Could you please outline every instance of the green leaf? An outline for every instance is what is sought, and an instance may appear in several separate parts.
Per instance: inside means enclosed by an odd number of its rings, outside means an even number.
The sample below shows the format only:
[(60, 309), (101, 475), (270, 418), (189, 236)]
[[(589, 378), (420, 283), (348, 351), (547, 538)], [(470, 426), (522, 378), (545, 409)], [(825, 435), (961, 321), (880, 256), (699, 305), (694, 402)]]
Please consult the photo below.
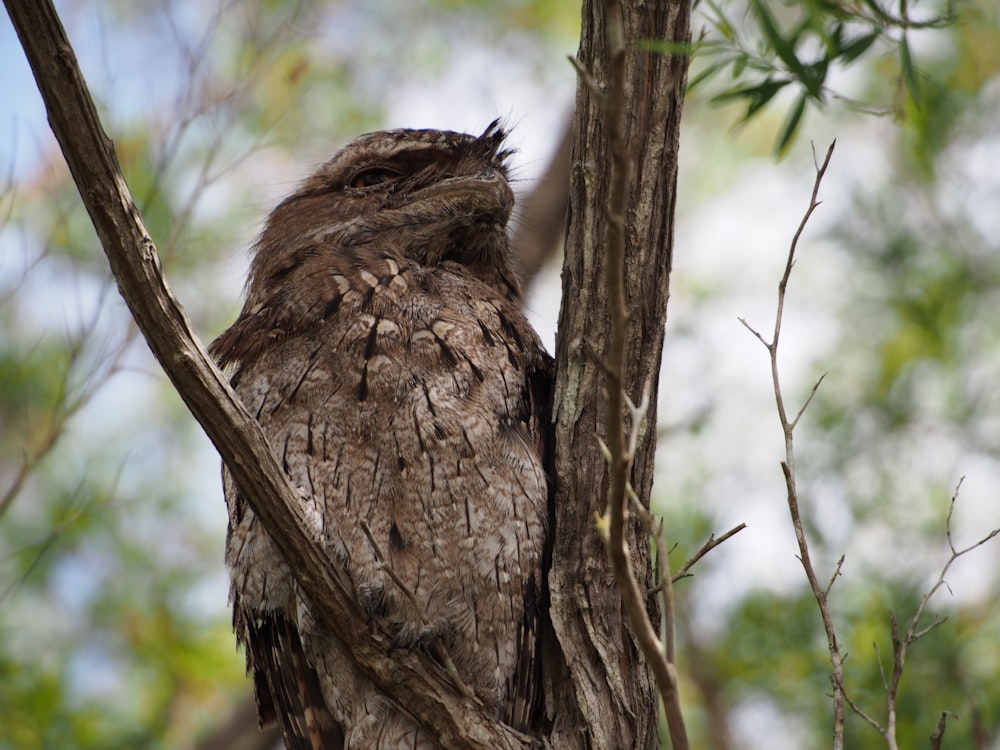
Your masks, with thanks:
[(829, 66), (829, 59), (822, 59), (806, 67), (806, 80), (801, 81), (806, 89), (809, 97), (823, 104), (823, 87)]
[(719, 6), (711, 0), (705, 0), (706, 3), (714, 13), (715, 18), (710, 20), (715, 29), (722, 37), (728, 41), (733, 42), (735, 35), (733, 28), (731, 24)]
[(831, 32), (824, 32), (821, 28), (821, 34), (827, 44), (828, 49), (831, 48), (839, 52), (843, 48), (844, 27), (844, 23), (836, 23)]
[(770, 78), (758, 84), (736, 86), (719, 93), (711, 99), (712, 103), (721, 103), (735, 99), (748, 99), (764, 103), (774, 96), (777, 92), (791, 81), (790, 79), (774, 79)]
[(753, 0), (752, 7), (759, 21), (760, 29), (765, 39), (781, 60), (796, 77), (805, 82), (807, 78), (807, 73), (803, 65), (796, 55), (794, 42), (798, 35), (791, 39), (786, 39), (781, 33), (774, 19), (768, 10), (763, 0)]
[(868, 8), (879, 22), (889, 25), (898, 25), (897, 20), (886, 12), (881, 6), (878, 0), (861, 0), (861, 3)]
[(776, 155), (780, 157), (784, 156), (787, 151), (787, 149), (794, 140), (799, 124), (803, 115), (808, 95), (809, 94), (803, 93), (798, 98), (794, 106), (786, 119), (776, 147)]
[(638, 48), (644, 50), (660, 54), (671, 56), (693, 56), (704, 46), (696, 42), (644, 39), (637, 42)]
[(708, 65), (696, 75), (689, 80), (686, 87), (686, 91), (690, 92), (697, 86), (705, 82), (728, 64), (726, 60), (719, 60)]
[(722, 92), (711, 99), (711, 103), (721, 103), (737, 99), (744, 99), (748, 101), (747, 110), (740, 122), (745, 122), (749, 120), (763, 107), (785, 86), (791, 83), (791, 79), (769, 79), (756, 85), (735, 87)]
[(838, 49), (838, 56), (846, 63), (852, 62), (866, 52), (871, 46), (882, 34), (881, 30), (878, 29), (853, 39)]
[(916, 69), (913, 63), (909, 47), (907, 36), (905, 34), (900, 41), (900, 62), (902, 75), (908, 91), (918, 111), (921, 107), (921, 91)]
[(737, 79), (741, 76), (745, 69), (748, 61), (748, 56), (744, 53), (740, 53), (733, 61), (732, 75), (733, 79)]

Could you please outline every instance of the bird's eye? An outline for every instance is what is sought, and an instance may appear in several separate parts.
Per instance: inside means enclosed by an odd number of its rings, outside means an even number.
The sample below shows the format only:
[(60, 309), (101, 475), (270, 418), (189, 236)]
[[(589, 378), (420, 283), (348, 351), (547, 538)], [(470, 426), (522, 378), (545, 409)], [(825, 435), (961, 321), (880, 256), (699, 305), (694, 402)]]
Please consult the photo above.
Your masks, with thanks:
[(352, 177), (349, 184), (353, 188), (365, 188), (385, 183), (397, 175), (394, 171), (383, 168), (371, 168), (358, 173)]

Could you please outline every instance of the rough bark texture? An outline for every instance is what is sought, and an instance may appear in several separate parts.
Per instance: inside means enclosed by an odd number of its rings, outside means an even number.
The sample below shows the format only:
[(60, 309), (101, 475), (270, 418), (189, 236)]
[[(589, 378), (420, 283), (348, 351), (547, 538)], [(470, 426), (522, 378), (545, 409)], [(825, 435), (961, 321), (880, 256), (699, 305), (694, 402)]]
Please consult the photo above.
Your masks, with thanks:
[[(566, 674), (551, 666), (548, 671), (554, 746), (580, 746), (579, 737), (586, 737), (585, 746), (604, 748), (653, 748), (657, 742), (657, 691), (629, 630), (602, 544), (594, 530), (594, 514), (605, 511), (608, 471), (595, 437), (604, 432), (604, 378), (600, 363), (608, 337), (609, 319), (603, 253), (605, 212), (609, 192), (608, 143), (600, 101), (583, 79), (578, 85), (567, 243), (557, 346), (556, 437), (556, 469), (557, 479), (555, 542), (550, 582), (552, 623)], [(625, 216), (626, 289), (631, 323), (627, 352), (625, 392), (637, 401), (647, 381), (653, 388), (649, 414), (656, 415), (656, 385), (660, 366), (671, 260), (679, 129), (687, 59), (650, 53), (640, 49), (640, 39), (687, 41), (690, 32), (688, 2), (623, 3), (622, 18), (626, 52), (624, 138), (631, 167)], [(579, 62), (599, 88), (607, 84), (609, 60), (603, 1), (588, 0), (584, 4)], [(647, 429), (638, 449), (631, 482), (640, 498), (649, 505), (656, 431)], [(637, 525), (630, 530), (629, 546), (635, 553), (635, 567), (644, 584), (650, 583), (649, 542)]]
[(288, 479), (272, 455), (264, 435), (196, 337), (185, 313), (165, 282), (157, 253), (126, 185), (110, 139), (106, 136), (59, 18), (50, 0), (4, 0), (41, 92), (52, 127), (107, 256), (120, 291), (149, 346), (185, 402), (223, 457), (244, 496), (268, 529), (297, 578), (302, 590), (313, 600), (316, 616), (325, 619), (373, 681), (441, 739), (442, 748), (520, 748), (529, 746), (529, 740), (487, 714), (473, 700), (463, 697), (441, 668), (417, 652), (404, 653), (390, 648), (391, 635), (356, 626), (367, 619), (353, 598), (351, 581), (326, 553)]
[[(287, 479), (272, 457), (260, 430), (198, 342), (183, 311), (163, 279), (156, 252), (127, 190), (110, 141), (105, 135), (57, 15), (49, 0), (4, 0), (46, 102), (49, 119), (106, 252), (121, 291), (147, 341), (181, 395), (221, 453), (255, 512), (260, 516), (324, 619), (329, 620), (371, 679), (439, 736), (445, 748), (525, 748), (530, 742), (489, 717), (458, 692), (441, 670), (417, 654), (389, 653), (387, 635), (355, 627), (364, 617), (353, 604), (343, 574), (323, 553)], [(594, 436), (603, 432), (603, 375), (599, 362), (609, 335), (602, 248), (608, 187), (607, 140), (598, 100), (582, 81), (577, 99), (569, 224), (557, 359), (557, 497), (555, 539), (550, 577), (552, 622), (546, 666), (547, 711), (552, 723), (549, 741), (556, 748), (652, 748), (656, 742), (656, 692), (626, 623), (601, 542), (594, 530), (594, 512), (604, 511), (608, 472)], [(622, 10), (626, 48), (625, 142), (632, 166), (626, 215), (626, 284), (632, 323), (625, 383), (627, 393), (637, 398), (646, 382), (656, 385), (661, 353), (671, 255), (679, 124), (686, 60), (641, 51), (636, 40), (689, 38), (689, 2), (673, 0), (654, 3), (626, 3)], [(601, 0), (585, 0), (579, 60), (599, 84), (606, 80), (608, 58)], [(649, 430), (638, 448), (632, 482), (640, 498), (648, 504), (656, 431)], [(635, 527), (629, 544), (637, 556), (635, 567), (649, 579), (648, 539)], [(649, 413), (657, 413), (655, 391)]]

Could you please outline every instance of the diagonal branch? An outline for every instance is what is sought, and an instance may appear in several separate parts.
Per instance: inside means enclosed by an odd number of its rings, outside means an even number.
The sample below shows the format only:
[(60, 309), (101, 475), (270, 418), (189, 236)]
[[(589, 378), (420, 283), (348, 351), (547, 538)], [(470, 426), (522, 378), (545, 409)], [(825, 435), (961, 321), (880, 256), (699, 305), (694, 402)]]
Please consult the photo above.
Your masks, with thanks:
[(699, 561), (709, 552), (725, 542), (747, 527), (745, 523), (739, 523), (739, 524), (723, 534), (722, 536), (716, 537), (714, 533), (710, 535), (709, 539), (683, 564), (673, 576), (673, 581), (675, 582), (692, 574), (690, 572), (694, 565)]
[(418, 653), (388, 655), (390, 636), (355, 626), (365, 618), (354, 601), (346, 575), (326, 556), (312, 522), (306, 517), (290, 483), (274, 459), (262, 431), (239, 400), (194, 333), (185, 312), (166, 284), (153, 242), (146, 231), (120, 169), (112, 143), (104, 131), (69, 42), (51, 0), (4, 0), (46, 105), (49, 121), (100, 239), (121, 292), (147, 342), (181, 396), (229, 466), (241, 492), (267, 528), (321, 619), (327, 622), (371, 679), (451, 748), (527, 748), (528, 740), (481, 711), (470, 701), (461, 697), (440, 667)]

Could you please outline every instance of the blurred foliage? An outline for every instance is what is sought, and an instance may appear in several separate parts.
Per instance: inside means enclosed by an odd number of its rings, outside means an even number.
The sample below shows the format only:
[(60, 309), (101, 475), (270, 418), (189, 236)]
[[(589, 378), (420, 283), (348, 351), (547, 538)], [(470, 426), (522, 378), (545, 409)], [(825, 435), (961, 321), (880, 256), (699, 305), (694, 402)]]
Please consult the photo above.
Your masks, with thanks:
[(883, 66), (889, 65), (896, 85), (892, 104), (853, 102), (856, 107), (876, 111), (892, 111), (900, 118), (909, 106), (919, 112), (933, 104), (923, 90), (922, 77), (911, 48), (910, 35), (918, 31), (944, 28), (956, 21), (951, 1), (929, 13), (910, 1), (861, 0), (853, 3), (836, 0), (748, 0), (747, 4), (698, 0), (694, 5), (699, 12), (693, 20), (693, 32), (697, 35), (689, 50), (675, 44), (653, 41), (649, 46), (664, 53), (689, 51), (694, 61), (687, 89), (692, 92), (713, 81), (722, 88), (710, 97), (714, 104), (742, 102), (746, 109), (738, 124), (747, 122), (775, 100), (778, 93), (791, 92), (791, 101), (776, 139), (775, 152), (783, 156), (799, 132), (806, 106), (823, 108), (831, 98), (843, 98), (830, 83), (837, 73), (853, 66), (862, 56), (879, 58)]
[(480, 12), (492, 23), (499, 23), (498, 10), (502, 18), (502, 23), (509, 28), (524, 30), (536, 34), (540, 32), (544, 34), (570, 37), (575, 41), (579, 38), (580, 16), (578, 7), (560, 0), (509, 0), (499, 4), (491, 0), (434, 0), (431, 5), (438, 6), (446, 12), (475, 9)]
[[(3, 260), (0, 275), (0, 749), (192, 747), (249, 689), (225, 612), (226, 582), (221, 560), (225, 521), (213, 454), (135, 335), (59, 156), (49, 150), (0, 196)], [(773, 129), (779, 152), (789, 149), (809, 107), (823, 107), (843, 85), (901, 121), (886, 142), (889, 173), (873, 175), (830, 239), (848, 258), (853, 276), (832, 312), (845, 332), (833, 360), (836, 369), (801, 426), (801, 482), (836, 487), (855, 529), (884, 540), (878, 554), (851, 556), (832, 601), (848, 657), (847, 684), (853, 697), (877, 718), (885, 695), (872, 642), (888, 659), (888, 610), (907, 618), (945, 558), (944, 514), (955, 476), (929, 471), (940, 452), (1000, 459), (1000, 330), (993, 321), (1000, 283), (1000, 231), (979, 202), (965, 199), (965, 174), (995, 151), (1000, 20), (986, 1), (954, 7), (825, 2), (701, 2), (696, 7), (707, 34), (695, 43), (690, 95), (741, 108), (737, 123), (777, 109), (784, 121)], [(377, 126), (407, 80), (442, 75), (458, 38), (489, 49), (500, 66), (533, 51), (535, 71), (566, 64), (554, 50), (579, 31), (577, 7), (551, 0), (437, 0), (412, 3), (105, 3), (94, 21), (89, 3), (63, 3), (92, 87), (105, 110), (124, 170), (175, 288), (206, 339), (232, 319), (243, 271), (232, 257), (249, 242), (262, 210), (259, 185), (286, 185), (302, 175), (303, 149), (327, 152), (331, 143)], [(806, 747), (827, 747), (830, 721), (826, 650), (815, 605), (800, 587), (731, 591), (723, 604), (709, 595), (741, 561), (720, 549), (678, 584), (683, 680), (693, 734), (710, 747), (714, 721), (732, 726), (733, 748), (768, 746), (740, 733), (742, 712), (766, 710), (786, 720)], [(979, 738), (999, 735), (999, 664), (992, 635), (1000, 630), (995, 571), (981, 599), (935, 600), (932, 611), (950, 619), (912, 648), (899, 705), (899, 746), (923, 747), (940, 710), (954, 710), (944, 747), (978, 747)], [(700, 500), (719, 473), (719, 457), (711, 451), (690, 465), (667, 516), (677, 566), (716, 529), (716, 514)], [(159, 61), (157, 85), (103, 67), (116, 56)], [(837, 560), (841, 539), (816, 518), (810, 526), (820, 555)], [(882, 747), (885, 741), (855, 718), (848, 718), (849, 748)], [(404, 49), (397, 40), (399, 27), (421, 30)], [(709, 415), (686, 427), (688, 438), (703, 431)], [(738, 537), (725, 546), (753, 555)], [(711, 114), (692, 127), (720, 127)], [(699, 303), (716, 300), (706, 285)]]
[[(825, 242), (843, 256), (823, 283), (829, 289), (840, 336), (814, 370), (829, 373), (796, 433), (799, 491), (814, 515), (808, 531), (821, 579), (831, 574), (841, 553), (847, 561), (830, 599), (846, 661), (846, 685), (851, 699), (885, 727), (887, 721), (884, 676), (892, 669), (891, 611), (904, 628), (949, 556), (945, 532), (949, 498), (968, 466), (987, 487), (986, 497), (956, 499), (966, 521), (952, 540), (958, 548), (973, 543), (999, 525), (994, 484), (1000, 477), (1000, 332), (995, 313), (1000, 294), (1000, 235), (993, 206), (1000, 205), (1000, 185), (988, 164), (999, 153), (1000, 15), (995, 4), (980, 1), (948, 8), (950, 22), (924, 50), (919, 70), (905, 71), (914, 56), (901, 45), (873, 61), (871, 80), (861, 89), (878, 94), (893, 77), (908, 95), (897, 102), (895, 130), (875, 120), (868, 138), (877, 138), (887, 169), (871, 164), (851, 202), (827, 201), (824, 210), (837, 212)], [(699, 662), (682, 666), (693, 687), (688, 693), (699, 736), (709, 736), (705, 723), (737, 721), (742, 706), (764, 707), (791, 722), (789, 747), (821, 748), (830, 746), (829, 661), (819, 613), (804, 584), (787, 591), (778, 583), (748, 592), (705, 636), (692, 626), (678, 650)], [(992, 545), (969, 553), (962, 586), (939, 590), (920, 623), (947, 619), (910, 647), (897, 704), (897, 746), (927, 748), (941, 712), (950, 712), (942, 748), (993, 748), (1000, 739), (995, 633), (1000, 632), (1000, 591)], [(846, 748), (886, 748), (886, 740), (848, 709)], [(796, 86), (811, 100), (807, 82), (794, 73), (787, 54), (774, 53), (757, 72), (773, 79), (783, 67), (782, 86)], [(702, 80), (740, 65), (736, 46), (711, 50)], [(702, 563), (686, 600), (698, 613), (699, 575), (714, 585), (728, 561)], [(743, 119), (756, 115), (753, 83), (737, 82), (721, 99), (744, 97), (751, 104)], [(819, 26), (783, 24), (787, 40), (805, 40)], [(767, 747), (767, 743), (736, 735), (731, 747)], [(804, 272), (797, 270), (791, 280), (792, 294), (803, 295)], [(801, 20), (816, 12), (820, 4), (796, 3)], [(837, 504), (836, 525), (816, 508)], [(797, 269), (822, 262), (811, 255), (799, 254)], [(751, 2), (744, 21), (763, 23)], [(850, 4), (852, 11), (869, 13), (871, 2)], [(786, 538), (790, 556), (794, 548), (790, 522)], [(777, 18), (784, 4), (769, 4)], [(899, 35), (905, 28), (879, 27)]]

